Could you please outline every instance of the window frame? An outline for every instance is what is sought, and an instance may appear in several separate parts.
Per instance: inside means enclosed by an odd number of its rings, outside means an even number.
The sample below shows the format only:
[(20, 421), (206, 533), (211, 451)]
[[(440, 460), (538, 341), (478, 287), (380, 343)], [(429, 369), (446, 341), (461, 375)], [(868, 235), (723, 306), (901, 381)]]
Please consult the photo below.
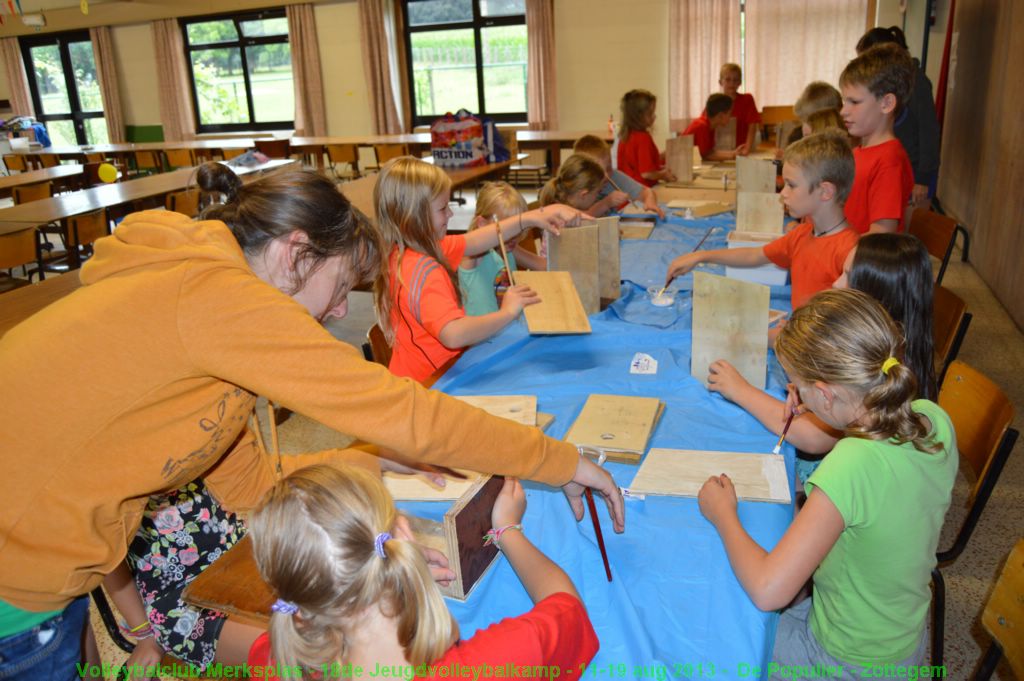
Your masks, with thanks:
[[(246, 12), (239, 12), (187, 17), (179, 20), (185, 52), (185, 56), (191, 90), (193, 108), (197, 134), (294, 129), (294, 113), (292, 119), (287, 120), (256, 123), (246, 47), (283, 43), (291, 43), (290, 33), (273, 36), (245, 37), (240, 24), (249, 21), (279, 18), (286, 18), (286, 10), (282, 7)], [(202, 123), (191, 52), (218, 48), (239, 48), (249, 122), (208, 124)], [(238, 39), (197, 45), (189, 44), (188, 25), (228, 20), (234, 23)]]
[[(56, 33), (21, 36), (18, 40), (35, 114), (35, 119), (45, 125), (50, 121), (63, 120), (72, 121), (78, 145), (90, 145), (86, 135), (85, 120), (92, 118), (104, 118), (106, 114), (102, 108), (98, 111), (83, 111), (72, 64), (69, 43), (86, 42), (93, 46), (88, 30), (76, 30)], [(31, 48), (56, 45), (59, 53), (67, 90), (70, 113), (64, 114), (48, 114), (44, 113), (39, 85), (36, 79)], [(95, 62), (95, 49), (92, 57)]]
[(416, 98), (411, 39), (414, 33), (446, 30), (473, 29), (477, 88), (477, 108), (473, 113), (480, 116), (486, 116), (498, 123), (526, 124), (528, 112), (490, 113), (486, 110), (482, 40), (481, 31), (487, 27), (527, 25), (525, 9), (523, 14), (489, 17), (482, 16), (480, 10), (480, 0), (471, 0), (473, 15), (472, 21), (436, 23), (411, 26), (409, 20), (409, 4), (417, 0), (402, 0), (401, 5), (403, 28), (403, 35), (406, 58), (405, 68), (408, 86), (408, 93), (412, 125), (417, 126), (429, 125), (437, 119), (438, 115), (420, 115), (416, 110)]

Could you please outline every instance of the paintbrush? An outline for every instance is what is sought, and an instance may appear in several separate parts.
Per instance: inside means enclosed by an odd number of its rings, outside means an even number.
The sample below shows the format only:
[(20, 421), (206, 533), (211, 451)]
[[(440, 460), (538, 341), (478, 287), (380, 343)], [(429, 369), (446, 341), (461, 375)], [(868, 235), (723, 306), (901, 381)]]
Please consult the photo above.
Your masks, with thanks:
[(795, 412), (791, 412), (787, 420), (781, 435), (777, 443), (773, 449), (771, 454), (779, 454), (781, 450), (781, 447), (785, 439), (794, 417)]
[[(629, 194), (621, 189), (606, 172), (606, 178), (608, 182), (612, 185), (614, 189), (623, 193), (629, 196)], [(639, 204), (637, 200), (630, 198), (628, 203), (635, 208), (640, 211), (645, 212), (644, 208)]]
[[(708, 229), (702, 238), (694, 248), (690, 251), (691, 253), (695, 252), (700, 249), (700, 248), (709, 236), (714, 229), (713, 226), (708, 228)], [(657, 298), (661, 296), (667, 288), (670, 282), (668, 282), (653, 296), (652, 300)]]
[(502, 234), (497, 217), (494, 215), (492, 219), (496, 228), (497, 236), (500, 249), (506, 270), (508, 274), (510, 285), (515, 286), (513, 271), (509, 261)]
[(585, 492), (587, 503), (592, 520), (596, 537), (601, 554), (608, 582), (612, 582), (612, 575), (603, 537), (591, 489), (588, 487)]

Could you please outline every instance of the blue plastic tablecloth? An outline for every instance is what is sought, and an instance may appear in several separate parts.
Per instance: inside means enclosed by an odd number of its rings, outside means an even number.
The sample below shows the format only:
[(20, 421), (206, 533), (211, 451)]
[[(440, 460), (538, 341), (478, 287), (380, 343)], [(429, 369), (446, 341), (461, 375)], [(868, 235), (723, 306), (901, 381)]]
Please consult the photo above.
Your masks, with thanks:
[[(569, 574), (584, 600), (602, 646), (587, 676), (606, 679), (755, 678), (754, 667), (765, 669), (770, 657), (777, 614), (758, 611), (738, 583), (715, 530), (701, 515), (695, 499), (659, 497), (626, 501), (626, 533), (614, 534), (603, 503), (597, 505), (615, 581), (608, 583), (589, 517), (577, 525), (560, 490), (527, 483), (528, 507), (523, 526), (528, 537)], [(769, 453), (777, 438), (739, 407), (710, 392), (690, 374), (691, 276), (674, 283), (672, 289), (683, 291), (669, 308), (654, 308), (644, 296), (647, 285), (660, 285), (670, 259), (693, 248), (710, 227), (714, 228), (702, 248), (724, 248), (726, 232), (734, 226), (734, 215), (687, 221), (675, 217), (658, 224), (648, 241), (622, 241), (622, 299), (591, 319), (593, 334), (580, 336), (529, 336), (522, 318), (494, 338), (467, 351), (434, 387), (453, 394), (530, 394), (538, 397), (538, 410), (557, 416), (547, 434), (562, 438), (591, 393), (656, 396), (666, 404), (649, 446), (655, 447)], [(532, 604), (506, 560), (501, 557), (465, 603), (448, 602), (465, 638), (499, 619), (528, 611)], [(792, 517), (791, 505), (740, 502), (739, 517), (755, 540), (768, 549), (782, 536)], [(658, 361), (657, 375), (630, 374), (630, 363), (636, 352), (644, 352)], [(770, 352), (767, 389), (782, 397), (785, 378)], [(629, 486), (638, 466), (610, 463), (606, 465), (620, 486)], [(416, 514), (441, 517), (445, 504), (401, 504)], [(772, 306), (788, 310), (788, 287), (773, 291)], [(794, 454), (788, 446), (784, 451), (791, 474)]]

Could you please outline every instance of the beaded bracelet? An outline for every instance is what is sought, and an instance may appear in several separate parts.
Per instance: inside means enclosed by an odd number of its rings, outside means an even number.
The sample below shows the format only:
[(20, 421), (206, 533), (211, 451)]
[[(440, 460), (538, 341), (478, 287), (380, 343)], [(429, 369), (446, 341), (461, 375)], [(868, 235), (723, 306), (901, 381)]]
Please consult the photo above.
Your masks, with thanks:
[(148, 620), (132, 628), (128, 628), (125, 623), (120, 623), (119, 628), (124, 635), (134, 638), (138, 640), (154, 637), (154, 632), (151, 624)]
[(500, 549), (500, 539), (503, 533), (509, 530), (514, 529), (521, 531), (523, 529), (521, 524), (512, 524), (498, 529), (491, 528), (483, 537), (485, 546), (493, 544)]

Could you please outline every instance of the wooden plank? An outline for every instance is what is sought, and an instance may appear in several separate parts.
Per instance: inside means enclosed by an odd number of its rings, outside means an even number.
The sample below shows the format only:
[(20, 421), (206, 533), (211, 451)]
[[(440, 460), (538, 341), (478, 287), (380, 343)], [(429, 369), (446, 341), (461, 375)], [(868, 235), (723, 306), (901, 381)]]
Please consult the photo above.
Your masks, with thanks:
[(404, 474), (388, 471), (382, 472), (382, 478), (385, 486), (396, 501), (453, 501), (459, 498), (474, 486), (482, 475), (478, 473), (467, 469), (451, 469), (465, 477), (460, 477), (443, 472), (441, 473), (445, 480), (445, 487), (435, 486), (421, 475)]
[(691, 199), (713, 201), (725, 203), (735, 203), (737, 194), (734, 187), (727, 189), (722, 189), (721, 184), (716, 188), (710, 188), (678, 185), (674, 186), (659, 184), (654, 187), (656, 197), (659, 202), (666, 203), (675, 199)]
[(750, 384), (764, 390), (766, 378), (768, 315), (770, 292), (768, 287), (698, 271), (694, 273), (691, 372), (692, 377), (706, 383), (710, 363), (720, 359), (728, 360)]
[(619, 216), (610, 216), (597, 219), (599, 238), (599, 262), (598, 266), (599, 282), (599, 298), (606, 300), (618, 300), (621, 294), (620, 245)]
[(736, 160), (737, 186), (738, 192), (753, 192), (774, 193), (776, 188), (776, 167), (773, 161), (755, 158), (739, 157)]
[(742, 191), (737, 194), (737, 211), (736, 230), (743, 232), (758, 232), (782, 234), (784, 222), (784, 209), (778, 194), (774, 193), (754, 192), (746, 192)]
[(536, 426), (543, 431), (546, 431), (549, 426), (554, 422), (556, 417), (550, 413), (538, 412)]
[(652, 448), (629, 486), (631, 492), (643, 494), (690, 497), (696, 497), (704, 483), (712, 476), (726, 474), (734, 484), (738, 498), (742, 500), (778, 503), (791, 503), (791, 494), (784, 459), (782, 455)]
[(619, 225), (619, 231), (621, 239), (632, 239), (643, 240), (648, 238), (653, 230), (655, 225), (648, 221), (626, 220), (620, 220)]
[(457, 578), (447, 587), (439, 586), (443, 594), (458, 600), (466, 600), (476, 585), (493, 564), (498, 553), (496, 544), (484, 545), (483, 537), (492, 526), (491, 515), (495, 501), (505, 481), (499, 476), (484, 476), (476, 487), (465, 494), (444, 514), (444, 527), (448, 550), (444, 552), (449, 559), (450, 566)]
[(542, 302), (523, 308), (529, 332), (535, 335), (568, 334), (585, 334), (591, 332), (590, 324), (572, 280), (571, 275), (567, 272), (521, 271), (516, 272), (517, 283), (529, 285), (540, 297)]
[(507, 419), (525, 425), (535, 426), (537, 422), (537, 398), (533, 395), (509, 395), (505, 396), (495, 395), (452, 395), (454, 398), (482, 409), (492, 415)]
[(676, 199), (667, 203), (668, 209), (682, 209), (682, 211), (674, 213), (678, 216), (687, 219), (697, 219), (711, 216), (731, 211), (735, 209), (734, 204), (712, 201), (692, 199)]
[(715, 130), (715, 142), (714, 149), (719, 150), (732, 151), (737, 147), (736, 140), (736, 128), (737, 118), (729, 118), (728, 123), (720, 127)]
[(676, 177), (677, 181), (688, 182), (693, 179), (693, 162), (694, 139), (692, 135), (684, 135), (667, 139), (665, 150), (666, 166)]
[(591, 394), (581, 412), (564, 439), (576, 445), (583, 445), (598, 448), (606, 452), (610, 460), (636, 463), (643, 454), (661, 412), (662, 404), (657, 398), (614, 395)]
[(585, 312), (589, 315), (600, 311), (599, 239), (600, 235), (596, 222), (589, 222), (577, 226), (563, 229), (560, 235), (556, 236), (549, 233), (544, 236), (548, 239), (548, 271), (569, 272)]

